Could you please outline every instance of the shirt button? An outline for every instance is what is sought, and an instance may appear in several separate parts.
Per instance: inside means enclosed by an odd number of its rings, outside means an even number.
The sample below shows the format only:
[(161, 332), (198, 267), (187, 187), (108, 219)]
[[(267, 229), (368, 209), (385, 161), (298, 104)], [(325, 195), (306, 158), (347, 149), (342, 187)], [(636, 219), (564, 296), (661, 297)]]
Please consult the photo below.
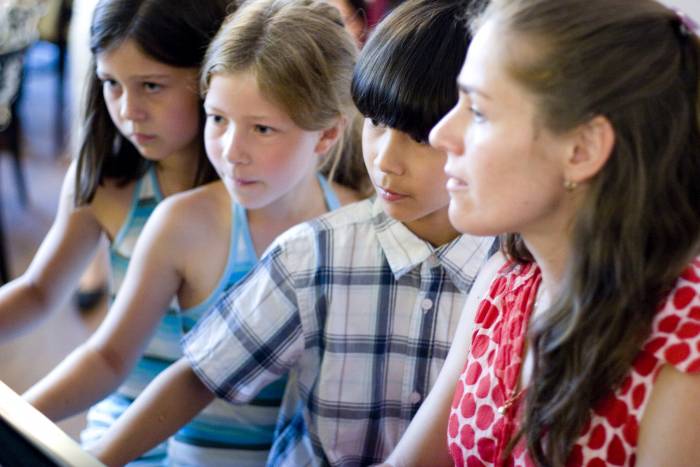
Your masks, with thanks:
[(421, 401), (422, 399), (422, 398), (421, 394), (417, 392), (413, 392), (410, 396), (410, 402), (414, 404), (415, 404)]
[(433, 306), (433, 302), (431, 299), (425, 298), (427, 299), (422, 300), (421, 304), (421, 308), (426, 312), (432, 308)]
[(431, 269), (437, 267), (440, 263), (437, 257), (433, 254), (427, 258), (427, 263), (428, 265)]

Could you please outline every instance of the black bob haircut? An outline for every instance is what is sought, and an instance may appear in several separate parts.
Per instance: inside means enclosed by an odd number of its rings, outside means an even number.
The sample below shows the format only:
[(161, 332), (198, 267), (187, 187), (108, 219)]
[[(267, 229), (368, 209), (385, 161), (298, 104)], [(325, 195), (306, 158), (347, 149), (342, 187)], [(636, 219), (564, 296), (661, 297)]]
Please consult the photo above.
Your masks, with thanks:
[(418, 142), (427, 142), (430, 130), (456, 103), (458, 95), (456, 79), (462, 66), (471, 37), (466, 20), (468, 0), (410, 0), (403, 3), (380, 22), (363, 49), (354, 70), (352, 85), (352, 96), (357, 107), (364, 116), (388, 127), (405, 132)]

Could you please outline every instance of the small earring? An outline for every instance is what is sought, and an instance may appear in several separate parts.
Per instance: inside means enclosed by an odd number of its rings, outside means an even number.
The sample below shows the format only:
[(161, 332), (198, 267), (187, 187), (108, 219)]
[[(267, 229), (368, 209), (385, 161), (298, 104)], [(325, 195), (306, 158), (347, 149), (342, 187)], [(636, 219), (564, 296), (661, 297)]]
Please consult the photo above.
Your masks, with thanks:
[(578, 186), (577, 182), (571, 180), (565, 179), (563, 185), (566, 190), (571, 192), (572, 191)]

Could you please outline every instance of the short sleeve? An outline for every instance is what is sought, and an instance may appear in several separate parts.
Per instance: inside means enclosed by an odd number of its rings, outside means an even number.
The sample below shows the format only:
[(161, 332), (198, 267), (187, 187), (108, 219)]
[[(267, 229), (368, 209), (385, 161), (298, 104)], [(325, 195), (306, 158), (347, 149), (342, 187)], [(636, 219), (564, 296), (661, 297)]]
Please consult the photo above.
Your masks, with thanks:
[(287, 269), (285, 262), (286, 257), (284, 247), (279, 245), (271, 249), (248, 275), (235, 286), (222, 294), (215, 304), (183, 340), (184, 353), (196, 374), (218, 396), (234, 403), (247, 403), (264, 387), (289, 371), (303, 350), (303, 335), (295, 291), (293, 274)]
[(653, 322), (651, 336), (644, 348), (662, 363), (673, 365), (678, 371), (693, 373), (700, 373), (700, 260), (696, 258), (682, 273)]

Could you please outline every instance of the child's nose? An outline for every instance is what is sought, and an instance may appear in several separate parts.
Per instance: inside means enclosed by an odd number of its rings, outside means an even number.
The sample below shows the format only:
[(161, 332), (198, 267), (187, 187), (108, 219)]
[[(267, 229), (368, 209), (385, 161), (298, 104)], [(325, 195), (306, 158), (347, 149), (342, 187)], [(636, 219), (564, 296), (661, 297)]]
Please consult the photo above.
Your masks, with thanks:
[(142, 106), (138, 102), (137, 98), (132, 93), (124, 92), (121, 98), (120, 103), (120, 115), (123, 119), (130, 120), (142, 120), (145, 116), (145, 112)]
[(247, 162), (248, 158), (244, 150), (243, 141), (242, 142), (243, 136), (237, 126), (231, 125), (225, 134), (223, 152), (223, 156), (229, 163), (236, 164)]
[(404, 166), (402, 162), (402, 153), (405, 154), (402, 135), (397, 130), (390, 130), (385, 133), (380, 143), (375, 160), (375, 165), (381, 172), (399, 175), (403, 174), (404, 170)]

